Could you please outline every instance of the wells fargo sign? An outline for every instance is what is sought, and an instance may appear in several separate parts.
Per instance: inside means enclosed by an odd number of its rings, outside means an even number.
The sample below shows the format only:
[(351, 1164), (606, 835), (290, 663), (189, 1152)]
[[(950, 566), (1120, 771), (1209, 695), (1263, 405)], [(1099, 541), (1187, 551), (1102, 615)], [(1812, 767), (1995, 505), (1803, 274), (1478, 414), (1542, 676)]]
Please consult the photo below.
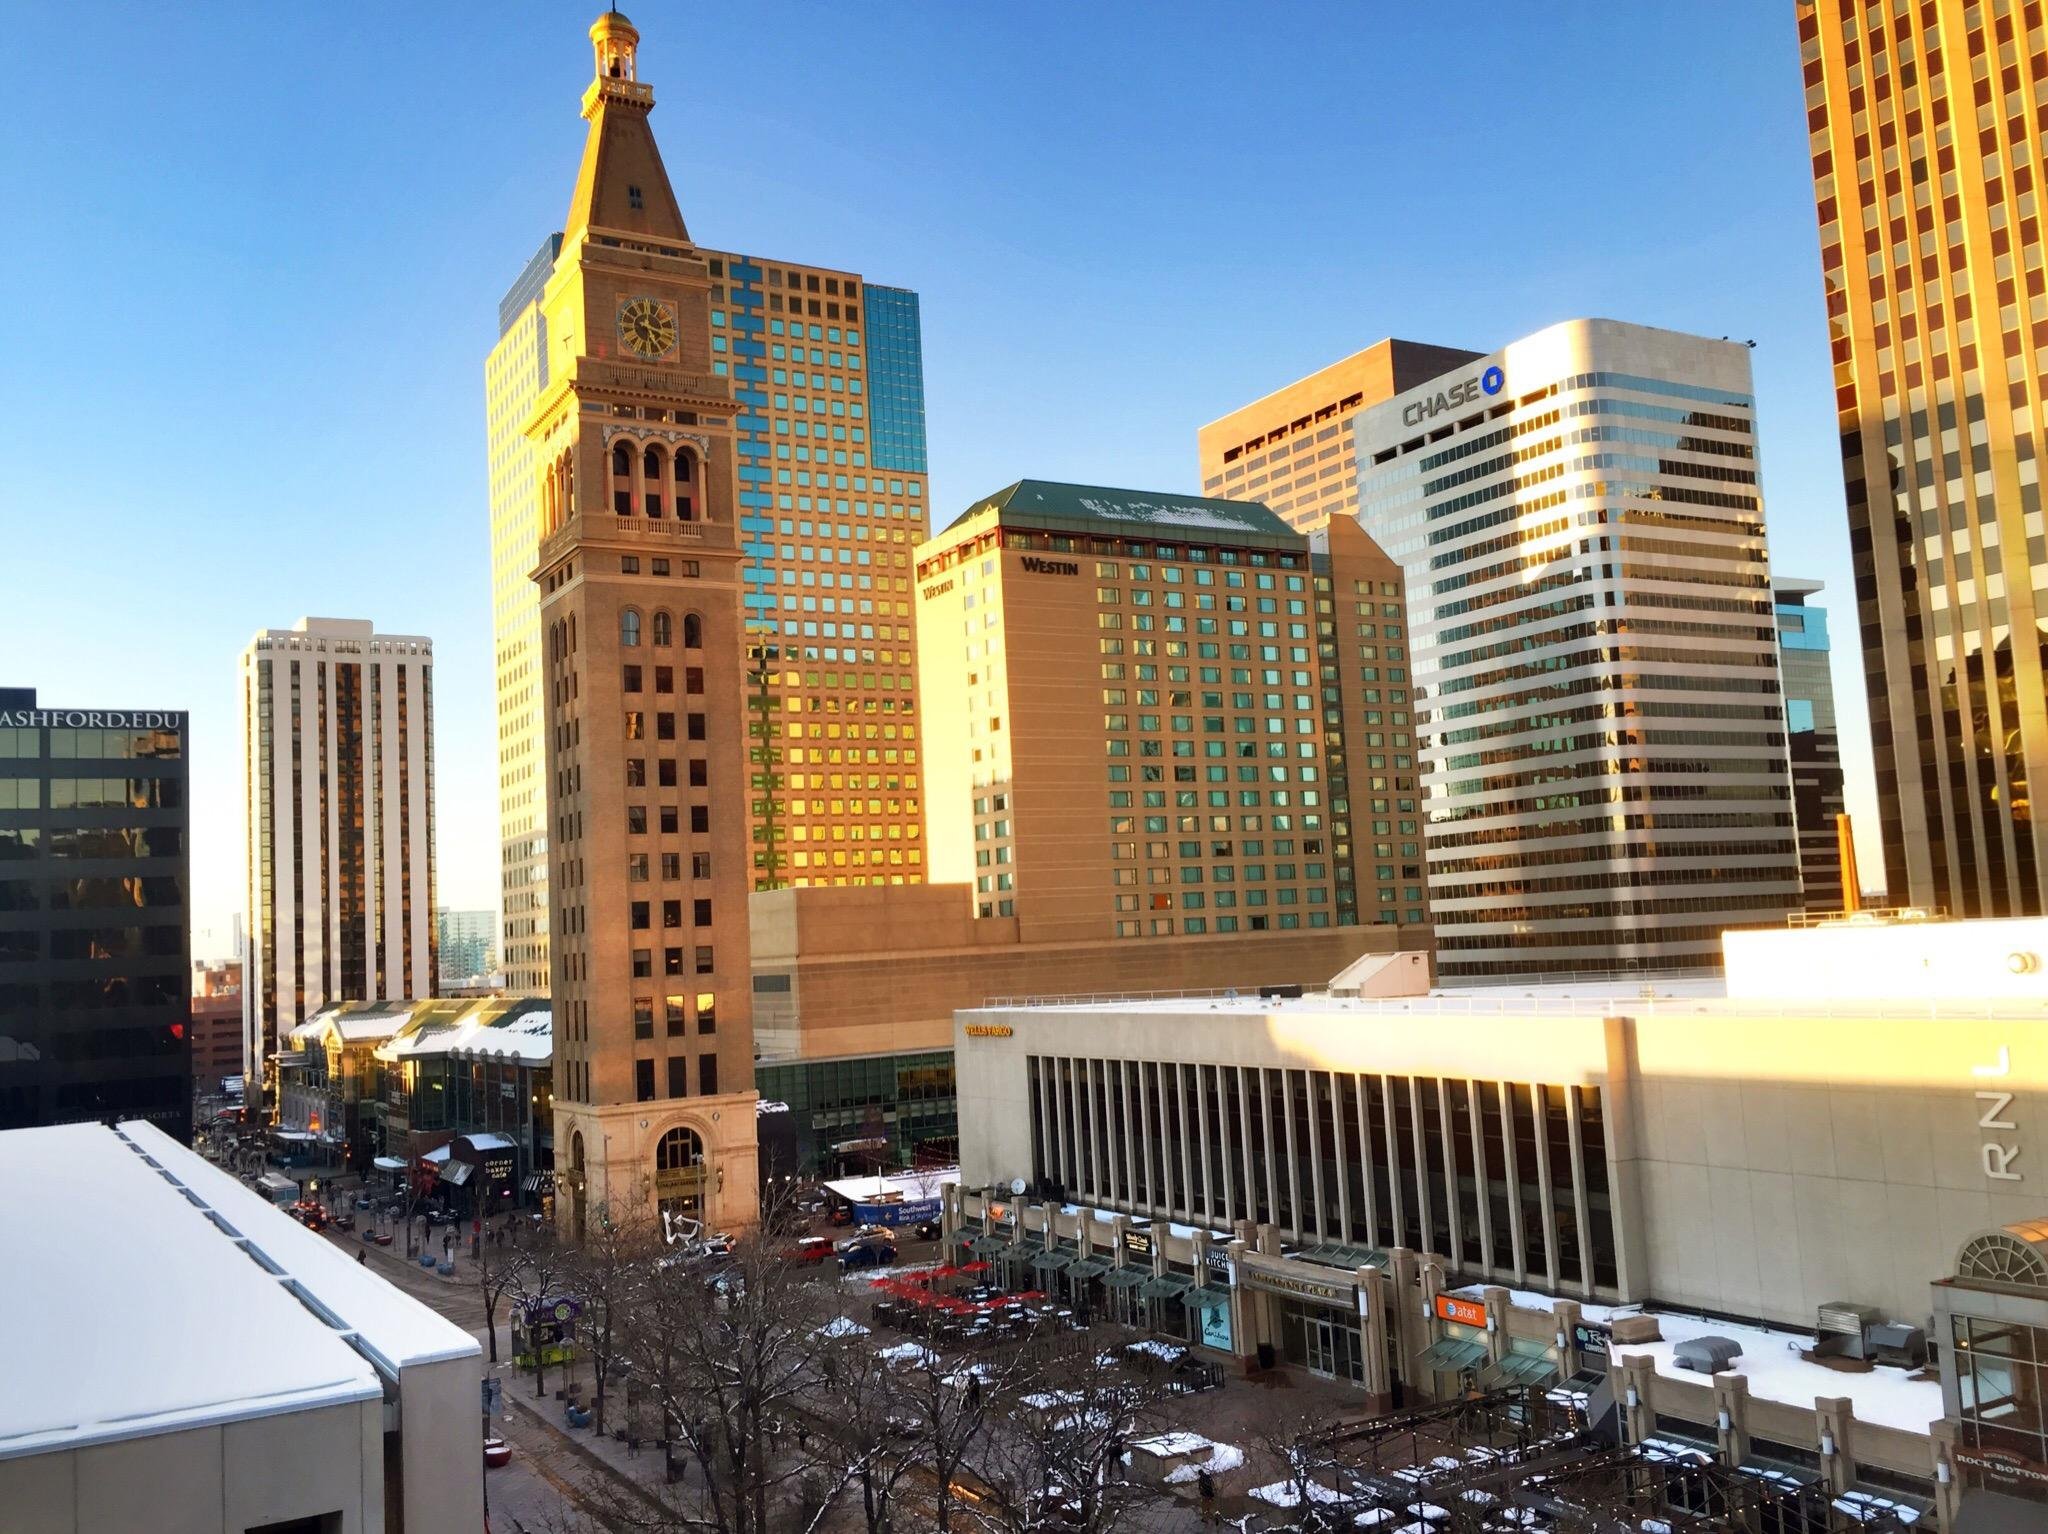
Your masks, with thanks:
[(1007, 1024), (967, 1024), (964, 1031), (968, 1037), (985, 1038), (1005, 1038), (1013, 1036), (1014, 1030), (1012, 1026)]

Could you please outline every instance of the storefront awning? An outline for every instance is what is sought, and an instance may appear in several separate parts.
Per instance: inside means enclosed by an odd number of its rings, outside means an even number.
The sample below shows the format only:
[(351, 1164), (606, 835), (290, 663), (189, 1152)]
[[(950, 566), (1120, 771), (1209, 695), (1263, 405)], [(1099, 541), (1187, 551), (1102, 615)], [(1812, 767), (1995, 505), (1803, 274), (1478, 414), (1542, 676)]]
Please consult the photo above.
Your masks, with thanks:
[(407, 1164), (403, 1158), (388, 1156), (377, 1156), (373, 1161), (372, 1165), (375, 1170), (395, 1173), (404, 1171)]
[(1149, 1269), (1124, 1267), (1114, 1269), (1107, 1273), (1104, 1281), (1109, 1288), (1124, 1289), (1148, 1285), (1152, 1276)]
[(1057, 1271), (1066, 1267), (1073, 1261), (1074, 1253), (1050, 1250), (1037, 1253), (1031, 1260), (1030, 1266), (1036, 1271), (1045, 1272)]
[(522, 1190), (529, 1192), (543, 1192), (552, 1193), (554, 1189), (553, 1174), (549, 1172), (535, 1172), (527, 1175), (522, 1181)]
[(1216, 1310), (1227, 1309), (1229, 1304), (1229, 1290), (1223, 1287), (1206, 1285), (1189, 1288), (1183, 1296), (1183, 1303), (1191, 1308), (1201, 1310)]
[(970, 1244), (971, 1250), (978, 1255), (985, 1257), (991, 1257), (1010, 1249), (1013, 1245), (1007, 1239), (990, 1234), (975, 1236)]
[(955, 1231), (949, 1239), (952, 1245), (961, 1248), (967, 1248), (973, 1246), (978, 1237), (978, 1232), (971, 1228), (962, 1228)]
[(441, 1167), (439, 1175), (440, 1181), (451, 1185), (458, 1186), (464, 1185), (475, 1170), (473, 1163), (451, 1160)]
[(1486, 1358), (1487, 1350), (1483, 1344), (1459, 1338), (1445, 1338), (1435, 1343), (1421, 1354), (1418, 1361), (1423, 1369), (1440, 1372), (1455, 1372), (1474, 1366)]
[(1546, 1385), (1551, 1382), (1557, 1373), (1555, 1361), (1545, 1356), (1517, 1353), (1510, 1353), (1499, 1360), (1496, 1367), (1505, 1379), (1515, 1384)]
[(1090, 1278), (1099, 1276), (1109, 1271), (1110, 1264), (1100, 1259), (1092, 1258), (1084, 1258), (1071, 1263), (1065, 1270), (1069, 1277), (1080, 1278)]
[(1191, 1288), (1191, 1280), (1184, 1275), (1167, 1273), (1149, 1277), (1141, 1290), (1141, 1296), (1150, 1299), (1165, 1297), (1186, 1292)]

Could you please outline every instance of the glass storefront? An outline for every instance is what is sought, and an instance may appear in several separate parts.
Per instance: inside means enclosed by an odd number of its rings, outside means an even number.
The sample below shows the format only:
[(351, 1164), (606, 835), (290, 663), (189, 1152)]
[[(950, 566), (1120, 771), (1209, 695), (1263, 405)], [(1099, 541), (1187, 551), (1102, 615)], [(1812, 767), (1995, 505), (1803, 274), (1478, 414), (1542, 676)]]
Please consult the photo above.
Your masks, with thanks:
[(1287, 1297), (1279, 1305), (1282, 1354), (1286, 1362), (1306, 1368), (1312, 1375), (1364, 1384), (1364, 1345), (1356, 1312)]

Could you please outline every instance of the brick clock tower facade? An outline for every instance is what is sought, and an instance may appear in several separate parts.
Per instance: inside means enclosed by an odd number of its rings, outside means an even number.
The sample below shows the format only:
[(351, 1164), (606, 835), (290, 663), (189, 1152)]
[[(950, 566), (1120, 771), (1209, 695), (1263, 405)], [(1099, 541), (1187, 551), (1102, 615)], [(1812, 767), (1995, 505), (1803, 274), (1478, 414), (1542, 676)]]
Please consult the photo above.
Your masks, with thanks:
[(561, 251), (540, 303), (544, 385), (524, 428), (541, 466), (539, 584), (545, 668), (558, 1216), (566, 1233), (578, 1236), (600, 1209), (731, 1231), (753, 1225), (759, 1211), (746, 897), (750, 886), (742, 615), (731, 387), (712, 370), (709, 267), (690, 239), (649, 128), (653, 91), (636, 77), (637, 31), (612, 10), (591, 27), (597, 73), (582, 102), (589, 130)]

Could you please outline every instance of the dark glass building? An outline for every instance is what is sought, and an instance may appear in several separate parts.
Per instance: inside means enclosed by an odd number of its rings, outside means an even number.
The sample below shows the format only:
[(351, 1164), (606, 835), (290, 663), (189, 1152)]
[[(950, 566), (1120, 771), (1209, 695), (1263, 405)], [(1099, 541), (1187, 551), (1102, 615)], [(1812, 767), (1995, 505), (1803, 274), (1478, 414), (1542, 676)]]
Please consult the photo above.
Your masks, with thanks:
[(190, 984), (188, 890), (187, 717), (183, 712), (44, 708), (33, 690), (0, 689), (0, 1129), (114, 1117), (147, 1119), (185, 1141), (191, 1134)]
[(1809, 912), (1835, 912), (1843, 909), (1843, 876), (1836, 819), (1845, 809), (1844, 782), (1830, 670), (1831, 649), (1826, 610), (1808, 603), (1823, 587), (1819, 581), (1782, 578), (1773, 581), (1773, 601), (1793, 779), (1794, 812), (1798, 835), (1804, 907)]

